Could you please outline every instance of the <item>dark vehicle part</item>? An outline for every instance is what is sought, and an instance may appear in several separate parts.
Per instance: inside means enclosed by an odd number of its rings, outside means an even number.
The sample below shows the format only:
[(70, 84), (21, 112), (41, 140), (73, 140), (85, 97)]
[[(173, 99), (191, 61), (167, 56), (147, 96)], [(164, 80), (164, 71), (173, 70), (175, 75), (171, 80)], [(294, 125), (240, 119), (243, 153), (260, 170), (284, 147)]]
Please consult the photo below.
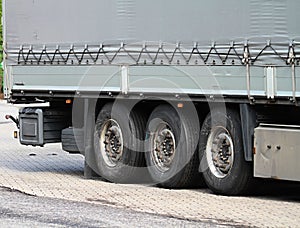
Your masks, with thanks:
[(243, 194), (248, 189), (252, 174), (252, 170), (251, 163), (246, 162), (244, 158), (244, 154), (241, 128), (240, 117), (237, 111), (232, 109), (227, 108), (226, 113), (217, 109), (211, 111), (207, 116), (203, 123), (200, 136), (200, 143), (199, 147), (200, 153), (200, 162), (201, 160), (200, 170), (203, 174), (203, 178), (211, 190), (218, 194), (233, 195)]
[(84, 155), (84, 131), (81, 129), (73, 128), (69, 127), (69, 128), (64, 129), (63, 128), (61, 137), (62, 141), (62, 149), (70, 153), (83, 153)]
[(164, 187), (173, 188), (188, 187), (198, 182), (200, 178), (197, 169), (199, 162), (198, 158), (195, 152), (197, 147), (198, 135), (197, 128), (199, 120), (193, 118), (184, 111), (180, 109), (179, 113), (171, 105), (160, 105), (152, 112), (147, 125), (147, 139), (145, 145), (147, 167), (154, 183)]
[(56, 109), (46, 108), (24, 108), (19, 111), (20, 131), (20, 143), (25, 145), (42, 146), (47, 143), (52, 143), (61, 142), (61, 131), (70, 125), (69, 120), (69, 116), (67, 111), (60, 111)]
[(19, 127), (19, 119), (16, 117), (14, 117), (10, 115), (6, 115), (5, 118), (7, 119), (11, 119), (16, 125), (18, 129)]
[(119, 183), (136, 183), (144, 181), (145, 162), (143, 150), (143, 141), (145, 129), (145, 118), (143, 114), (137, 111), (130, 112), (127, 108), (126, 105), (120, 104), (113, 105), (111, 102), (102, 107), (96, 121), (94, 135), (94, 146), (98, 172), (102, 177), (112, 182)]

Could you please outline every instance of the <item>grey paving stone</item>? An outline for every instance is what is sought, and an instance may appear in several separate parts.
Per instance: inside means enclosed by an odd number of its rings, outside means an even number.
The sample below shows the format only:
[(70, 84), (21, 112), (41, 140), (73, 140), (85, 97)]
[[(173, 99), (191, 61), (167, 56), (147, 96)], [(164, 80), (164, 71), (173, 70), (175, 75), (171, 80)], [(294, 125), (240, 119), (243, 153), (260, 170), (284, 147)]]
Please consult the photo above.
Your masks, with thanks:
[(114, 207), (127, 208), (137, 211), (170, 216), (198, 221), (216, 221), (223, 224), (248, 226), (267, 227), (300, 227), (299, 211), (300, 211), (299, 195), (296, 194), (296, 198), (283, 197), (276, 195), (272, 197), (263, 197), (259, 196), (245, 197), (229, 197), (213, 195), (206, 189), (180, 190), (171, 190), (139, 185), (123, 185), (110, 183), (97, 180), (90, 180), (84, 179), (83, 173), (84, 165), (84, 158), (80, 155), (72, 155), (62, 151), (59, 144), (48, 145), (43, 148), (35, 148), (20, 145), (17, 139), (13, 139), (13, 135), (14, 125), (6, 121), (3, 117), (6, 113), (17, 113), (17, 108), (0, 101), (0, 186), (18, 190), (27, 194), (38, 196), (57, 198), (96, 204), (109, 205)]

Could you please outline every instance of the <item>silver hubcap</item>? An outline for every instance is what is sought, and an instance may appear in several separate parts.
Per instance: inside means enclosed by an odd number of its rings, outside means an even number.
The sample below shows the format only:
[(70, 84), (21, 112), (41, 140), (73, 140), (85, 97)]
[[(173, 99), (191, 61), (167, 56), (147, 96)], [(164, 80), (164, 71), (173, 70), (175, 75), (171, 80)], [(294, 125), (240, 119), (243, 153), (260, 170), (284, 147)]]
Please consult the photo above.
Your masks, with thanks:
[(210, 134), (208, 138), (206, 149), (206, 156), (208, 164), (210, 170), (215, 176), (219, 178), (223, 178), (227, 176), (229, 174), (233, 164), (234, 160), (234, 148), (233, 141), (230, 134), (229, 133), (225, 128), (221, 126), (217, 126), (212, 129)]
[(175, 155), (175, 147), (176, 149), (175, 139), (174, 135), (171, 130), (167, 123), (161, 123), (157, 128), (154, 134), (153, 141), (153, 147), (151, 151), (152, 158), (156, 166), (160, 171), (165, 172), (169, 170), (170, 168)]
[(109, 119), (104, 123), (102, 128), (101, 130), (99, 142), (100, 144), (101, 154), (104, 159), (104, 160), (107, 165), (112, 167), (117, 165), (118, 161), (121, 159), (123, 152), (123, 140), (122, 133), (121, 129), (119, 125), (115, 120), (111, 119)]

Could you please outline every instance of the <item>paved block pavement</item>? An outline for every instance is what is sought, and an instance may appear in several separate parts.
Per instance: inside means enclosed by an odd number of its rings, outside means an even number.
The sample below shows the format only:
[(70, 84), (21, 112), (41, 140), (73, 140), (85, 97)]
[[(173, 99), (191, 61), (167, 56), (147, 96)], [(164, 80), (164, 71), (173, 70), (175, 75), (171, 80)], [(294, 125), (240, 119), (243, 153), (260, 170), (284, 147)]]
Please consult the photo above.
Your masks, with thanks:
[(37, 148), (20, 145), (17, 139), (13, 139), (13, 131), (17, 128), (3, 117), (7, 113), (17, 114), (17, 107), (8, 105), (1, 101), (0, 106), (0, 186), (11, 188), (31, 195), (58, 198), (77, 201), (108, 205), (115, 207), (126, 208), (137, 211), (145, 212), (198, 221), (207, 221), (231, 225), (261, 227), (300, 227), (299, 213), (300, 209), (300, 197), (299, 187), (295, 190), (284, 192), (285, 195), (272, 194), (265, 196), (231, 197), (213, 195), (208, 189), (173, 190), (139, 185), (123, 185), (110, 183), (99, 180), (88, 180), (83, 177), (84, 158), (80, 155), (73, 155), (62, 151), (60, 144), (47, 145), (43, 148)]

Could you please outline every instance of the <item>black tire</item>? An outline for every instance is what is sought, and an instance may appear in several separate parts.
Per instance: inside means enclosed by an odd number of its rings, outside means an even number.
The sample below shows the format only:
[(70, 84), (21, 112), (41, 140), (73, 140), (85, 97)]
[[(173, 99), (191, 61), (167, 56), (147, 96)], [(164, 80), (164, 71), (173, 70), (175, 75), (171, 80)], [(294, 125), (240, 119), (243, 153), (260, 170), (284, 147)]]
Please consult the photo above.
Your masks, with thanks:
[[(185, 110), (176, 111), (171, 105), (161, 105), (154, 109), (154, 110), (150, 116), (147, 126), (147, 134), (145, 146), (146, 156), (146, 161), (149, 172), (154, 184), (155, 184), (161, 187), (172, 188), (182, 188), (195, 186), (202, 181), (198, 171), (199, 161), (197, 153), (197, 144), (199, 136), (199, 121), (197, 116), (189, 115), (192, 113), (185, 112)], [(166, 167), (159, 162), (159, 158), (155, 154), (154, 141), (160, 136), (154, 136), (159, 130), (162, 125), (161, 133), (166, 129), (171, 131), (173, 135), (171, 138), (175, 138), (175, 152), (171, 164), (166, 165)], [(166, 122), (165, 129), (163, 127)], [(171, 139), (171, 143), (173, 144)]]
[[(203, 123), (200, 134), (199, 152), (200, 164), (200, 169), (203, 174), (203, 177), (208, 187), (216, 194), (229, 195), (238, 195), (245, 194), (249, 190), (252, 179), (252, 167), (251, 163), (246, 162), (244, 157), (242, 137), (240, 117), (237, 111), (232, 109), (227, 109), (225, 114), (223, 110), (216, 109), (211, 111), (206, 118)], [(223, 163), (222, 159), (227, 159), (228, 159), (224, 166), (222, 167)], [(216, 155), (215, 158), (216, 164), (212, 158), (212, 154)], [(222, 148), (218, 146), (222, 144)]]
[(72, 128), (67, 128), (62, 130), (62, 137), (61, 135), (62, 141), (62, 149), (70, 153), (80, 153), (84, 154), (84, 142), (83, 144), (84, 139), (83, 135), (83, 131), (82, 129)]
[[(126, 106), (122, 104), (113, 105), (112, 103), (105, 104), (101, 110), (96, 121), (94, 135), (94, 145), (96, 161), (98, 170), (97, 171), (98, 174), (107, 180), (116, 183), (140, 183), (147, 179), (146, 174), (145, 160), (143, 150), (143, 143), (145, 132), (146, 121), (144, 115), (139, 111), (130, 112)], [(100, 138), (106, 124), (111, 120), (116, 121), (112, 123), (117, 123), (119, 128), (121, 129), (123, 143), (123, 150), (122, 154), (117, 161), (112, 161), (105, 151), (107, 151), (105, 144), (101, 144)], [(105, 150), (102, 149), (104, 145)], [(110, 164), (111, 161), (113, 165)]]

